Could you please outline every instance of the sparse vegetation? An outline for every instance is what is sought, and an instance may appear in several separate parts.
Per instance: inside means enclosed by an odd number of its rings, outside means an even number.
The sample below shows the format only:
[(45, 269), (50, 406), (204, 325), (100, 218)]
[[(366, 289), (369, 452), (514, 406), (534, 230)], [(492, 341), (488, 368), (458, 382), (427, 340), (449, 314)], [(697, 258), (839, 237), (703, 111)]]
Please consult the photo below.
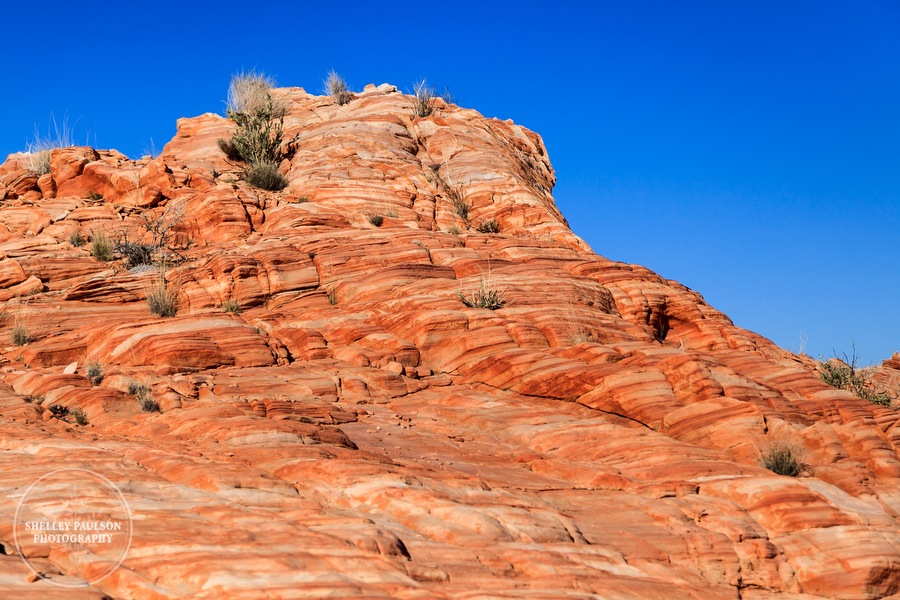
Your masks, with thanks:
[(243, 312), (243, 308), (238, 300), (231, 298), (222, 303), (221, 308), (226, 312), (236, 314), (240, 314)]
[(332, 99), (340, 105), (344, 105), (351, 101), (353, 97), (349, 90), (345, 80), (333, 70), (331, 70), (324, 81), (325, 89), (326, 94), (332, 97)]
[(23, 346), (33, 341), (32, 334), (26, 325), (22, 320), (17, 318), (11, 327), (10, 331), (11, 341), (15, 346)]
[(309, 197), (304, 195), (305, 196), (301, 196), (296, 199), (295, 203), (300, 204), (309, 202)]
[(139, 405), (143, 412), (161, 412), (161, 409), (159, 403), (151, 397), (147, 396), (138, 399)]
[(468, 221), (471, 206), (459, 197), (455, 197), (451, 200), (454, 208), (454, 212), (464, 220)]
[(93, 386), (99, 385), (103, 380), (105, 374), (102, 366), (99, 361), (91, 361), (86, 364), (86, 376)]
[(500, 225), (494, 218), (490, 218), (481, 222), (477, 228), (478, 232), (489, 234), (495, 234), (500, 232)]
[(115, 244), (114, 248), (115, 252), (125, 258), (125, 268), (131, 269), (141, 265), (152, 265), (154, 261), (154, 254), (155, 248), (149, 244), (137, 242), (120, 241)]
[(271, 93), (275, 82), (265, 75), (252, 72), (233, 75), (229, 88), (226, 115), (238, 125), (231, 140), (218, 140), (219, 147), (230, 160), (238, 160), (248, 163), (243, 177), (250, 185), (268, 190), (280, 190), (285, 188), (288, 182), (278, 170), (283, 134), (284, 108), (275, 104)]
[(576, 345), (582, 343), (597, 343), (598, 341), (595, 335), (591, 331), (584, 327), (578, 327), (570, 332), (569, 336), (572, 344)]
[(447, 86), (443, 86), (441, 91), (439, 95), (444, 102), (449, 105), (452, 104), (459, 104), (455, 95)]
[(65, 118), (60, 126), (57, 122), (55, 117), (51, 114), (51, 122), (49, 126), (47, 135), (43, 136), (35, 129), (35, 140), (28, 144), (26, 151), (27, 155), (26, 168), (37, 175), (42, 175), (50, 172), (50, 157), (52, 149), (74, 146), (72, 132)]
[(93, 190), (88, 193), (88, 199), (94, 201), (98, 201), (103, 199), (103, 198), (102, 194), (96, 191)]
[(120, 232), (113, 248), (114, 252), (125, 259), (125, 268), (132, 269), (145, 265), (152, 265), (167, 261), (171, 254), (175, 254), (175, 230), (184, 218), (184, 203), (169, 203), (161, 214), (157, 218), (147, 214), (140, 215), (143, 222), (144, 232), (141, 237), (141, 241), (130, 241), (127, 232)]
[(171, 284), (166, 280), (164, 268), (160, 268), (155, 280), (147, 290), (146, 295), (148, 306), (152, 314), (162, 317), (171, 317), (177, 315), (177, 292)]
[(45, 397), (41, 395), (29, 395), (24, 397), (24, 402), (29, 403), (38, 404), (38, 405), (42, 404), (45, 399)]
[(69, 241), (72, 246), (77, 247), (84, 245), (85, 239), (81, 231), (76, 229), (71, 232), (69, 237)]
[(127, 390), (129, 394), (134, 395), (139, 399), (148, 396), (150, 392), (150, 389), (148, 385), (142, 382), (135, 380), (131, 380), (128, 384)]
[(841, 360), (836, 357), (826, 361), (820, 361), (819, 366), (821, 379), (829, 385), (838, 389), (849, 391), (860, 398), (882, 406), (891, 406), (893, 399), (883, 390), (878, 390), (868, 371), (859, 367), (856, 349), (853, 344), (850, 356), (843, 352)]
[(113, 260), (114, 256), (114, 245), (107, 233), (101, 230), (96, 230), (91, 233), (90, 246), (91, 255), (95, 258), (101, 261), (106, 262)]
[(461, 291), (457, 291), (457, 296), (467, 307), (476, 308), (483, 308), (491, 310), (496, 310), (506, 305), (505, 290), (498, 288), (492, 281), (489, 274), (487, 277), (481, 277), (478, 289), (472, 292), (467, 295)]
[(334, 306), (338, 304), (338, 299), (337, 292), (335, 287), (332, 287), (326, 291), (326, 296), (330, 304)]
[(462, 233), (461, 232), (460, 228), (455, 225), (453, 225), (448, 228), (447, 232), (453, 235), (459, 235)]
[(251, 185), (258, 188), (271, 191), (279, 191), (287, 187), (288, 183), (287, 179), (280, 173), (278, 165), (273, 162), (264, 161), (257, 163), (253, 163), (244, 171), (244, 179)]
[(436, 107), (436, 100), (437, 96), (434, 87), (428, 85), (425, 79), (415, 83), (413, 87), (413, 102), (412, 107), (414, 116), (422, 117), (423, 118), (432, 115)]
[(160, 412), (160, 407), (157, 401), (152, 398), (150, 394), (151, 390), (147, 384), (133, 379), (128, 385), (128, 393), (134, 395), (140, 407), (143, 412)]
[(61, 419), (65, 418), (69, 413), (69, 409), (66, 407), (59, 404), (52, 404), (47, 408), (55, 418)]
[(370, 223), (376, 227), (380, 227), (383, 223), (383, 216), (378, 214), (367, 214), (366, 217), (369, 223)]
[(762, 454), (760, 460), (763, 466), (776, 474), (793, 477), (799, 476), (802, 472), (804, 467), (801, 457), (801, 450), (790, 444), (780, 442), (771, 444)]
[(77, 407), (70, 411), (70, 415), (74, 417), (76, 423), (80, 426), (86, 426), (88, 423), (88, 418), (85, 412), (81, 408)]

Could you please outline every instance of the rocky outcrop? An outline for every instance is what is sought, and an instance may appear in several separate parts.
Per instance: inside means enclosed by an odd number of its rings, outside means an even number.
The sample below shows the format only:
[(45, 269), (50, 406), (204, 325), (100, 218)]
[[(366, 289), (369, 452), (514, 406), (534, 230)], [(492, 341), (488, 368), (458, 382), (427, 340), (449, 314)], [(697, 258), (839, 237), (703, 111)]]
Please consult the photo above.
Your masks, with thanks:
[[(14, 155), (0, 169), (0, 297), (6, 306), (1, 340), (0, 541), (5, 552), (0, 592), (9, 597), (158, 598), (364, 597), (879, 598), (900, 592), (900, 457), (897, 413), (822, 384), (811, 361), (736, 326), (695, 292), (638, 266), (610, 261), (594, 253), (570, 230), (551, 197), (555, 177), (540, 136), (521, 127), (441, 103), (432, 117), (412, 117), (410, 99), (389, 86), (369, 87), (346, 106), (294, 87), (275, 91), (288, 109), (285, 122), (284, 192), (250, 188), (216, 145), (235, 125), (217, 114), (179, 120), (177, 134), (157, 158), (132, 161), (115, 152), (81, 148), (53, 150), (49, 176), (41, 184)], [(51, 471), (79, 467), (99, 473), (120, 490), (130, 509), (134, 535), (120, 568), (97, 581), (106, 558), (64, 546), (32, 559), (43, 579), (15, 557), (16, 510), (30, 485)], [(136, 241), (175, 213), (163, 278), (177, 297), (178, 315), (167, 319), (150, 314), (145, 301), (160, 274), (96, 259), (72, 234)], [(776, 475), (759, 464), (762, 453), (782, 444), (805, 463), (799, 478)], [(501, 302), (493, 310), (462, 301), (490, 292)], [(499, 234), (477, 231), (489, 218), (499, 223)], [(73, 593), (54, 583), (90, 582)]]

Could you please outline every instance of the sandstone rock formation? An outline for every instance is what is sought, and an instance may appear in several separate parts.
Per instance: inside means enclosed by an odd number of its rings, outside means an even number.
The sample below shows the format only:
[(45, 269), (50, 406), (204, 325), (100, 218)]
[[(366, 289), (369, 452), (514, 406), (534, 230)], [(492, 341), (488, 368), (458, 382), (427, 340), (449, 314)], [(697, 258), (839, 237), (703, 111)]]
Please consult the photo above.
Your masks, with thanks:
[[(540, 136), (519, 126), (442, 103), (432, 117), (412, 117), (409, 98), (386, 85), (369, 87), (344, 106), (294, 87), (275, 91), (285, 106), (286, 190), (270, 193), (249, 187), (216, 145), (235, 128), (230, 120), (211, 114), (178, 121), (178, 133), (155, 159), (131, 160), (115, 152), (72, 147), (52, 152), (50, 176), (41, 182), (26, 170), (23, 156), (13, 154), (0, 168), (0, 297), (6, 308), (0, 355), (0, 487), (0, 596), (14, 598), (830, 598), (881, 598), (900, 592), (900, 431), (897, 413), (822, 384), (813, 363), (737, 326), (694, 291), (642, 268), (595, 255), (568, 227), (551, 196), (555, 176)], [(50, 471), (84, 467), (109, 479), (128, 501), (134, 526), (128, 556), (109, 577), (93, 581), (105, 559), (66, 547), (32, 559), (44, 577), (35, 576), (15, 554), (16, 511), (29, 486)], [(157, 275), (94, 258), (72, 235), (136, 239), (171, 206), (182, 210), (165, 275), (179, 299), (176, 317), (153, 317), (144, 300)], [(760, 465), (760, 454), (781, 443), (794, 448), (806, 465), (798, 478), (776, 475)], [(496, 310), (466, 306), (459, 297), (496, 292), (506, 303)], [(94, 386), (86, 375), (90, 363), (102, 365), (104, 379)], [(493, 218), (501, 232), (479, 233), (478, 224)], [(12, 330), (29, 334), (24, 346), (12, 343)], [(93, 584), (72, 589), (54, 584), (82, 580)], [(69, 408), (70, 417), (54, 416), (51, 405)], [(453, 201), (470, 207), (464, 219)], [(87, 425), (72, 419), (82, 409)]]

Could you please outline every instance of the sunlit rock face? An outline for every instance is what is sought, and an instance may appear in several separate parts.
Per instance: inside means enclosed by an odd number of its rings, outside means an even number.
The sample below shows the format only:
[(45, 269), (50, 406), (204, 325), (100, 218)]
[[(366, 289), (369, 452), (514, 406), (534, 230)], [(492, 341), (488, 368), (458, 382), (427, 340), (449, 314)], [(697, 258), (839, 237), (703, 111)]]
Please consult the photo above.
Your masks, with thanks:
[[(233, 135), (235, 123), (215, 114), (179, 120), (178, 132), (157, 157), (133, 161), (116, 152), (74, 147), (52, 151), (48, 175), (31, 173), (24, 155), (12, 155), (0, 168), (0, 294), (5, 316), (0, 336), (0, 544), (0, 596), (12, 598), (883, 598), (900, 590), (900, 471), (897, 412), (824, 385), (809, 358), (788, 353), (758, 335), (736, 327), (695, 292), (638, 266), (605, 260), (571, 232), (550, 195), (556, 179), (542, 140), (533, 131), (437, 100), (431, 116), (412, 116), (411, 98), (384, 84), (368, 87), (344, 106), (294, 87), (273, 92), (285, 110), (282, 171), (289, 185), (279, 193), (255, 189), (242, 180), (244, 164), (226, 159), (217, 142)], [(18, 559), (17, 512), (30, 485), (58, 469), (87, 469), (108, 479), (128, 504), (134, 533), (120, 566), (100, 580), (107, 556), (67, 545)], [(166, 235), (152, 266), (130, 266), (123, 243), (150, 243), (161, 228)], [(772, 448), (787, 448), (800, 463), (798, 477), (778, 476), (760, 463)], [(177, 311), (168, 318), (151, 313), (146, 300), (162, 287)], [(900, 359), (892, 358), (879, 371), (880, 382), (896, 384)], [(105, 237), (114, 248), (108, 261), (97, 258), (96, 241)]]

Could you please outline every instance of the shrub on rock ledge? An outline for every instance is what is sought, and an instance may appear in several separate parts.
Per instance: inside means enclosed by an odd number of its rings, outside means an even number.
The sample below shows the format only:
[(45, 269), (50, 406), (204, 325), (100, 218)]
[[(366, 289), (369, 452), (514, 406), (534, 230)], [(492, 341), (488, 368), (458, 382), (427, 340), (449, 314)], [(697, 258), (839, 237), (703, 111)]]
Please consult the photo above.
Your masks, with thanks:
[(279, 191), (287, 187), (288, 183), (287, 179), (279, 172), (278, 165), (273, 162), (262, 162), (252, 164), (244, 171), (244, 179), (251, 185), (258, 188), (271, 191)]

